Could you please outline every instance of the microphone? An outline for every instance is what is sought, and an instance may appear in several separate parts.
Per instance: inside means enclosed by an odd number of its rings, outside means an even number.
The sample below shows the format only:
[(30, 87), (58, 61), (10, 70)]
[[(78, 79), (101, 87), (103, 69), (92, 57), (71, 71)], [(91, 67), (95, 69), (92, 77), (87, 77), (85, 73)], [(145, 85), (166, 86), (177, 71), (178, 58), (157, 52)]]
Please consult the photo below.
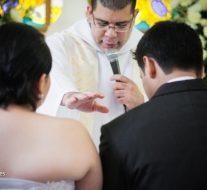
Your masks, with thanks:
[[(114, 75), (117, 74), (121, 74), (119, 66), (119, 60), (118, 62), (119, 53), (117, 49), (111, 48), (109, 50), (108, 48), (106, 52), (105, 53), (105, 54), (111, 65), (112, 70)], [(125, 113), (126, 111), (126, 105), (122, 105), (124, 106)], [(117, 81), (115, 82), (119, 82), (121, 81)]]
[(121, 74), (120, 71), (118, 58), (119, 54), (118, 50), (116, 49), (110, 48), (112, 49), (107, 49), (106, 53), (105, 54), (111, 65), (114, 75), (117, 74)]

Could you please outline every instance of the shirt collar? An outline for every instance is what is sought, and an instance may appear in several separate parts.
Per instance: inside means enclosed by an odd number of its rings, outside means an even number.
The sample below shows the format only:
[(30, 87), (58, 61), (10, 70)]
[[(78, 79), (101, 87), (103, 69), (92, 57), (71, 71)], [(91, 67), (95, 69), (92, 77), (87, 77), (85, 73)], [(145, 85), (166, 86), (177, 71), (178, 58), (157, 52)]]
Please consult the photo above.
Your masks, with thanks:
[(176, 82), (177, 81), (189, 80), (196, 79), (194, 77), (188, 76), (184, 76), (182, 77), (178, 77), (170, 80), (166, 83)]

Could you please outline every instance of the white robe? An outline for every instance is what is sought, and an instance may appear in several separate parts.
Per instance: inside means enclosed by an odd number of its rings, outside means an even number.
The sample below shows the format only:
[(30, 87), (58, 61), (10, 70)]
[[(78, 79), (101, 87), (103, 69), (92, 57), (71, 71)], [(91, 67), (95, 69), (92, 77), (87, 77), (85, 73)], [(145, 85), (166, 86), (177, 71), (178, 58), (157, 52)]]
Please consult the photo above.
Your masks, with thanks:
[[(96, 100), (98, 103), (108, 107), (111, 110), (106, 114), (95, 112), (94, 119), (94, 123), (92, 127), (92, 132), (91, 136), (97, 148), (100, 142), (100, 129), (102, 125), (110, 121), (124, 113), (124, 109), (123, 105), (117, 103), (117, 99), (115, 98), (113, 89), (112, 88), (114, 82), (109, 80), (109, 79), (113, 74), (110, 64), (105, 55), (96, 44), (91, 34), (91, 30), (88, 23), (86, 19), (84, 18), (67, 29), (67, 30), (60, 33), (56, 33), (46, 39), (46, 41), (51, 51), (53, 59), (53, 65), (51, 73), (51, 85), (46, 99), (42, 106), (38, 108), (37, 112), (53, 116), (71, 118), (79, 120), (79, 111), (75, 110), (71, 110), (60, 105), (63, 95), (68, 92), (74, 91), (78, 91), (74, 85), (72, 81), (72, 74), (70, 69), (70, 65), (68, 57), (70, 57), (70, 50), (67, 49), (67, 33), (73, 34), (75, 36), (80, 38), (96, 51), (97, 56), (98, 60), (97, 75), (97, 90), (105, 95), (105, 99), (98, 99)], [(125, 45), (120, 49), (119, 54), (119, 62), (120, 70), (121, 74), (136, 82), (140, 90), (144, 93), (139, 73), (138, 65), (132, 58), (131, 50), (135, 49), (139, 41), (143, 34), (135, 28), (133, 28), (131, 35), (129, 39)]]

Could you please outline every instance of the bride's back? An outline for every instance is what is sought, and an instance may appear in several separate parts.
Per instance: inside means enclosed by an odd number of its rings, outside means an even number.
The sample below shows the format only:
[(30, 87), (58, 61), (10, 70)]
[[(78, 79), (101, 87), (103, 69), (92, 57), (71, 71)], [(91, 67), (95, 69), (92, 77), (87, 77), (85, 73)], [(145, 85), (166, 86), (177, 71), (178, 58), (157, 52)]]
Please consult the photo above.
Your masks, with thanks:
[[(1, 154), (0, 161), (1, 170), (6, 172), (6, 177), (13, 178), (19, 178), (44, 182), (47, 182), (49, 177), (51, 181), (56, 181), (64, 179), (70, 179), (77, 180), (84, 176), (88, 168), (84, 163), (90, 163), (92, 158), (87, 158), (90, 153), (90, 147), (92, 144), (86, 130), (82, 126), (79, 122), (67, 119), (59, 119), (37, 114), (33, 112), (29, 112), (21, 106), (11, 105), (5, 110), (0, 109), (0, 132), (1, 136), (0, 141), (0, 150)], [(85, 149), (88, 143), (89, 149)], [(83, 151), (87, 150), (87, 152)]]
[(17, 23), (10, 23), (0, 26), (0, 124), (0, 172), (4, 172), (6, 178), (24, 179), (42, 183), (65, 180), (66, 181), (71, 180), (76, 182), (76, 190), (80, 189), (84, 190), (101, 189), (102, 177), (100, 162), (97, 152), (88, 133), (82, 124), (74, 120), (51, 117), (35, 113), (35, 109), (42, 103), (49, 89), (50, 83), (49, 73), (51, 68), (51, 56), (48, 48), (44, 40), (44, 36), (32, 27)]

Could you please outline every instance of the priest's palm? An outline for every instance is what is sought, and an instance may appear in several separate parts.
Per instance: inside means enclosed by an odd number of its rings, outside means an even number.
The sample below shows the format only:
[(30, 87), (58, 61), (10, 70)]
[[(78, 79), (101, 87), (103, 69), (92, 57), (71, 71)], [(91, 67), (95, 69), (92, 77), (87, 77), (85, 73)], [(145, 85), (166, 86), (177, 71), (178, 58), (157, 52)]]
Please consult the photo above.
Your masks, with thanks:
[(62, 100), (61, 105), (63, 105), (70, 109), (76, 109), (83, 112), (92, 112), (97, 111), (103, 113), (108, 113), (109, 111), (110, 110), (106, 107), (99, 104), (94, 100), (97, 98), (104, 98), (104, 95), (100, 93), (96, 92), (89, 91), (86, 91), (82, 92), (70, 92), (65, 94)]

